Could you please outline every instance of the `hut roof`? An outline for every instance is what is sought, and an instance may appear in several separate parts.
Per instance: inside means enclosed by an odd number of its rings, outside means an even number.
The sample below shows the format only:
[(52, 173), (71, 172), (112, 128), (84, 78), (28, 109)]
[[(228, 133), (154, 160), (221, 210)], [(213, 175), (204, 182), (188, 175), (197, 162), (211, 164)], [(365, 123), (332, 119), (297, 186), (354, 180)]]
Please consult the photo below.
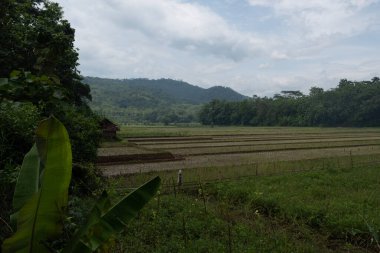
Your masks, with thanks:
[(119, 126), (114, 123), (108, 119), (106, 118), (104, 118), (104, 119), (100, 121), (100, 126), (102, 130), (113, 131), (118, 131), (120, 130)]

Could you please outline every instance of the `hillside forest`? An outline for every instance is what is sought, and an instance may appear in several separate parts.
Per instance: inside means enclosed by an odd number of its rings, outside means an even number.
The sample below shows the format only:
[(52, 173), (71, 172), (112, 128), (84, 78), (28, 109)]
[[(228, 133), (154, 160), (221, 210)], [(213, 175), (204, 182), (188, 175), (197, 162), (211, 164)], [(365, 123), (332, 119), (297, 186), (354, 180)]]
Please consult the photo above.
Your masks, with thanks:
[(181, 81), (170, 79), (164, 79), (152, 80), (143, 78), (133, 79), (111, 79), (105, 78), (85, 77), (83, 81), (91, 87), (91, 92), (93, 99), (90, 105), (94, 110), (100, 114), (109, 117), (117, 122), (124, 123), (159, 123), (163, 124), (176, 123), (191, 123), (198, 122), (198, 113), (202, 104), (209, 102), (215, 99), (227, 101), (241, 101), (248, 98), (227, 87), (216, 86), (206, 89)]
[(91, 108), (101, 115), (109, 117), (117, 122), (131, 124), (154, 124), (201, 123), (205, 125), (235, 125), (260, 126), (380, 126), (380, 83), (379, 78), (375, 77), (368, 81), (352, 81), (343, 78), (336, 87), (328, 90), (317, 87), (311, 87), (308, 95), (296, 90), (285, 90), (271, 97), (262, 97), (256, 96), (250, 97), (244, 96), (229, 88), (218, 86), (205, 89), (180, 81), (169, 79), (150, 80), (146, 79), (112, 79), (85, 77), (84, 82), (88, 83), (91, 89), (93, 99), (90, 103)]
[(375, 77), (369, 81), (351, 81), (344, 79), (340, 81), (337, 87), (326, 91), (321, 88), (316, 87), (312, 87), (309, 94), (305, 95), (298, 91), (284, 91), (271, 97), (255, 97), (239, 102), (232, 102), (216, 100), (206, 104), (202, 107), (199, 115), (200, 123), (207, 125), (236, 125), (259, 126), (316, 126), (349, 127), (380, 126), (380, 79)]

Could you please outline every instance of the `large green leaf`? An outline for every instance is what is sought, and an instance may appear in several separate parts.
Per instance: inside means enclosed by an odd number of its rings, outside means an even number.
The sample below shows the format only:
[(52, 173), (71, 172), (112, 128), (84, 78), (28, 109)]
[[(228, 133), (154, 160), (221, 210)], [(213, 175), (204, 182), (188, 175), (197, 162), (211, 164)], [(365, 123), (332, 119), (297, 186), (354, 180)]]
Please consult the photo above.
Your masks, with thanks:
[(33, 194), (37, 193), (39, 188), (40, 161), (36, 144), (31, 149), (25, 156), (20, 170), (15, 189), (13, 199), (13, 209), (15, 213), (12, 216), (12, 222), (16, 222), (15, 218), (16, 218), (18, 212), (26, 202), (27, 200), (31, 198)]
[(71, 176), (71, 167), (72, 163), (71, 148), (67, 132), (64, 126), (55, 117), (51, 117), (41, 122), (36, 131), (36, 140), (42, 168), (39, 183), (40, 186), (38, 192), (34, 193), (32, 196), (19, 211), (17, 221), (17, 231), (12, 237), (4, 241), (3, 248), (3, 252), (34, 252), (38, 253), (49, 252), (44, 243), (44, 241), (59, 235), (61, 230), (62, 209), (67, 205), (67, 194)]
[(93, 252), (99, 249), (103, 245), (107, 243), (113, 236), (125, 229), (127, 222), (131, 219), (136, 216), (138, 212), (155, 195), (160, 184), (160, 178), (157, 176), (129, 194), (113, 206), (108, 209), (109, 203), (108, 205), (109, 200), (105, 192), (92, 210), (86, 223), (82, 228), (78, 230), (74, 236), (74, 240), (63, 252), (67, 253), (70, 252), (74, 253), (76, 252), (80, 253)]

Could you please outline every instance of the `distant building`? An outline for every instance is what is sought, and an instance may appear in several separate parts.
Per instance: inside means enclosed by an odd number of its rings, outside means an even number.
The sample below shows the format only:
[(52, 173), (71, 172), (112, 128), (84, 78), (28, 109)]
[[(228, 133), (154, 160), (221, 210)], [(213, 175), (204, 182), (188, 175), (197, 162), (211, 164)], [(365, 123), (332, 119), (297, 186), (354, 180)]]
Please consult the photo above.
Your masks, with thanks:
[(114, 123), (109, 120), (110, 119), (105, 118), (101, 121), (100, 122), (100, 127), (102, 131), (102, 134), (103, 138), (108, 139), (116, 139), (116, 132), (120, 130), (120, 128)]

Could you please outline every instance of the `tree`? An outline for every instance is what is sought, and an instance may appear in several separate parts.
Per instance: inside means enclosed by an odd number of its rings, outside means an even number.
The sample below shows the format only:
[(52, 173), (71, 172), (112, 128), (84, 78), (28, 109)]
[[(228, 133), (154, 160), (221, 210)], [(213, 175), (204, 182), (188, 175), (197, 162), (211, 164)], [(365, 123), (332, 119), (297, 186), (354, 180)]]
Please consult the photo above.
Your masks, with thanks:
[[(74, 46), (75, 31), (63, 17), (63, 12), (59, 5), (48, 0), (1, 0), (0, 5), (0, 109), (10, 107), (16, 112), (33, 104), (36, 114), (32, 122), (28, 122), (28, 128), (23, 135), (19, 135), (17, 145), (0, 153), (0, 162), (8, 167), (16, 168), (20, 161), (13, 159), (14, 155), (24, 151), (24, 147), (30, 143), (32, 126), (40, 119), (53, 114), (66, 124), (73, 146), (75, 164), (93, 162), (96, 158), (96, 151), (100, 138), (100, 133), (98, 129), (98, 118), (87, 105), (87, 100), (91, 99), (89, 86), (82, 83), (78, 68), (78, 53)], [(5, 113), (0, 113), (0, 121), (9, 124), (13, 122), (23, 122), (22, 115), (15, 113), (11, 115), (14, 119), (10, 120)], [(0, 138), (0, 146), (10, 146), (10, 128), (0, 132), (6, 137)], [(0, 166), (0, 174), (4, 167)]]
[(323, 94), (324, 91), (323, 88), (315, 87), (316, 86), (312, 87), (311, 87), (309, 92), (309, 96), (314, 97), (312, 96), (317, 96)]
[(202, 107), (200, 120), (203, 124), (234, 125), (238, 125), (273, 126), (277, 125), (284, 126), (380, 126), (380, 79), (375, 77), (370, 81), (363, 81), (359, 82), (342, 79), (336, 88), (325, 91), (321, 88), (316, 87), (312, 87), (308, 96), (303, 94), (299, 91), (282, 91), (281, 94), (275, 94), (273, 98), (263, 98), (255, 97), (251, 99), (239, 102), (213, 101), (207, 104)]
[(14, 70), (19, 70), (30, 71), (32, 75), (41, 76), (46, 75), (65, 89), (68, 100), (77, 105), (84, 105), (86, 99), (91, 99), (89, 86), (80, 82), (81, 78), (77, 69), (78, 63), (78, 53), (74, 46), (74, 40), (75, 30), (72, 28), (67, 20), (63, 19), (63, 12), (59, 5), (48, 0), (34, 0), (30, 1), (26, 0), (3, 0), (0, 4), (0, 33), (2, 38), (0, 41), (0, 77), (6, 78)]

